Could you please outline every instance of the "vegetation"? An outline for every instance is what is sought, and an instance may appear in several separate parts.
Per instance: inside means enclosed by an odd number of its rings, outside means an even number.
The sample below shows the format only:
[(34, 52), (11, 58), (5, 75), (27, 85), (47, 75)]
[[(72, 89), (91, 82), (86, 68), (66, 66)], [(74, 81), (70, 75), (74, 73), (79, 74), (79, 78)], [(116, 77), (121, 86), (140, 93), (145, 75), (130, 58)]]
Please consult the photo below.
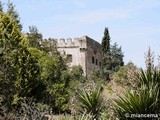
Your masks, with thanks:
[[(150, 53), (150, 47), (146, 59), (146, 63), (147, 70), (145, 71), (141, 69), (138, 75), (138, 78), (141, 84), (139, 89), (134, 91), (133, 90), (126, 92), (126, 93), (123, 97), (119, 97), (119, 99), (115, 100), (116, 106), (116, 112), (118, 116), (119, 119), (123, 119), (130, 120), (135, 119), (139, 120), (152, 119), (158, 120), (158, 116), (160, 111), (159, 107), (160, 105), (159, 96), (160, 98), (159, 89), (160, 71), (155, 68), (153, 68), (153, 59), (150, 58), (153, 58), (151, 54)], [(132, 117), (131, 114), (140, 114), (138, 115), (145, 114), (153, 114), (156, 116), (148, 117), (142, 117), (144, 116), (138, 117)], [(127, 117), (126, 115), (127, 113)]]
[[(84, 82), (84, 79), (82, 75), (82, 69), (79, 67), (73, 67), (70, 72), (67, 68), (66, 64), (63, 59), (60, 55), (56, 48), (51, 46), (47, 49), (48, 44), (44, 44), (43, 47), (39, 45), (40, 40), (41, 42), (42, 36), (38, 32), (38, 30), (34, 27), (30, 27), (30, 34), (26, 37), (21, 33), (21, 29), (17, 21), (11, 17), (14, 17), (9, 14), (4, 12), (0, 12), (0, 56), (1, 54), (0, 61), (0, 81), (1, 79), (0, 87), (1, 91), (0, 95), (1, 100), (2, 114), (6, 112), (15, 112), (20, 109), (22, 106), (21, 100), (34, 98), (36, 103), (39, 102), (43, 104), (49, 105), (54, 113), (66, 112), (70, 113), (69, 106), (69, 100), (72, 93), (72, 90), (76, 88), (73, 82), (74, 80)], [(12, 12), (13, 9), (10, 9), (10, 12)], [(52, 49), (49, 48), (52, 47)]]
[[(119, 118), (123, 120), (127, 119), (135, 119), (140, 120), (145, 119), (147, 118), (132, 118), (130, 115), (133, 114), (158, 114), (159, 112), (159, 107), (158, 109), (159, 103), (159, 99), (158, 101), (159, 95), (159, 90), (158, 86), (151, 86), (149, 89), (145, 86), (143, 86), (138, 92), (136, 91), (133, 92), (129, 91), (122, 97), (121, 97), (117, 100), (115, 100), (117, 108), (116, 107), (116, 111), (117, 113)], [(130, 116), (126, 116), (126, 114), (130, 114), (128, 115)]]
[(123, 86), (124, 87), (128, 87), (130, 89), (135, 89), (139, 88), (140, 84), (140, 82), (138, 78), (138, 73), (139, 69), (131, 62), (130, 62), (126, 65), (125, 65), (119, 69), (116, 73), (112, 75), (112, 79), (116, 81), (115, 82), (119, 85)]
[[(93, 71), (89, 78), (85, 78), (83, 75), (83, 71), (81, 66), (75, 66), (69, 67), (67, 64), (66, 59), (61, 56), (57, 49), (55, 39), (49, 38), (44, 40), (42, 35), (35, 26), (29, 26), (29, 31), (25, 36), (21, 31), (22, 27), (18, 13), (15, 10), (15, 6), (10, 1), (7, 5), (7, 9), (6, 13), (3, 9), (3, 5), (0, 1), (0, 119), (9, 120), (17, 120), (21, 119), (28, 120), (46, 119), (47, 115), (50, 119), (71, 120), (104, 120), (108, 119), (112, 120), (116, 119), (125, 120), (133, 120), (131, 119), (142, 120), (147, 118), (131, 118), (131, 114), (160, 114), (160, 72), (159, 67), (154, 67), (154, 56), (150, 49), (150, 47), (146, 55), (146, 70), (137, 68), (131, 61), (126, 65), (124, 65), (123, 58), (124, 56), (121, 47), (118, 47), (117, 43), (110, 45), (110, 37), (108, 28), (105, 28), (104, 36), (102, 40), (103, 66), (104, 74), (100, 71)], [(120, 87), (125, 89), (125, 94), (117, 92), (120, 89), (116, 90), (114, 89)], [(104, 76), (108, 80), (108, 84), (104, 79)], [(156, 120), (159, 118), (150, 118)], [(115, 94), (114, 100), (112, 98)], [(54, 116), (60, 117), (58, 119)], [(108, 93), (112, 93), (112, 96)]]
[(102, 64), (105, 78), (107, 79), (105, 80), (110, 80), (110, 75), (115, 72), (117, 72), (120, 68), (120, 67), (124, 65), (123, 58), (124, 57), (121, 47), (118, 47), (117, 43), (114, 43), (113, 47), (111, 44), (110, 46), (110, 39), (111, 39), (110, 37), (108, 28), (105, 28), (104, 33), (104, 35), (102, 39), (102, 56), (103, 54), (102, 60)]
[(102, 105), (102, 100), (100, 96), (101, 90), (102, 89), (96, 89), (93, 91), (90, 92), (92, 93), (89, 93), (85, 91), (84, 90), (79, 93), (78, 94), (78, 98), (80, 102), (80, 111), (82, 114), (85, 110), (86, 112), (86, 113), (91, 115), (92, 117), (92, 119), (96, 119), (100, 118), (100, 114), (101, 114), (103, 108)]
[(108, 28), (105, 28), (104, 35), (102, 41), (102, 52), (103, 54), (102, 63), (104, 74), (106, 78), (106, 80), (109, 80), (109, 74), (110, 74), (112, 70), (111, 63), (111, 58), (110, 43), (110, 37), (109, 33)]

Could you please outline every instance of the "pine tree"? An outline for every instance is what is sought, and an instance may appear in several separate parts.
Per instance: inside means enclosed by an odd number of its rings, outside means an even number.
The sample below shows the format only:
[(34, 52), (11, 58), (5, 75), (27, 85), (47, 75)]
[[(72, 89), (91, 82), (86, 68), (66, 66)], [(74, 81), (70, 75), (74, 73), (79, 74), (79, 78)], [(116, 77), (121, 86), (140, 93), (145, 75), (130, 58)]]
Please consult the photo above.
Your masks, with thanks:
[(103, 54), (102, 59), (102, 64), (104, 73), (106, 80), (109, 80), (109, 75), (111, 72), (112, 71), (111, 58), (110, 43), (110, 37), (108, 28), (105, 28), (104, 35), (102, 41), (102, 56)]
[(2, 13), (3, 9), (3, 5), (1, 1), (0, 2), (0, 10)]
[[(14, 68), (12, 67), (14, 66), (11, 61), (15, 58), (14, 57), (10, 57), (17, 51), (20, 46), (21, 42), (23, 39), (23, 35), (21, 34), (19, 26), (17, 24), (9, 15), (2, 12), (0, 12), (0, 47), (1, 51), (0, 64), (0, 74), (1, 72), (0, 81), (0, 95), (3, 96), (2, 99), (3, 97), (2, 101), (6, 104), (3, 104), (9, 107), (10, 107), (11, 106), (11, 102), (13, 98), (13, 96), (15, 92), (15, 83), (14, 85), (16, 78), (16, 72)], [(9, 109), (11, 108), (7, 108)]]
[[(39, 77), (39, 68), (37, 65), (37, 60), (31, 56), (31, 55), (26, 47), (24, 43), (25, 42), (25, 38), (23, 34), (21, 33), (20, 28), (16, 21), (11, 18), (8, 14), (1, 12), (0, 13), (0, 47), (1, 51), (0, 64), (0, 95), (3, 96), (3, 102), (9, 107), (11, 107), (14, 102), (16, 104), (18, 100), (22, 97), (27, 96), (31, 96), (32, 94), (32, 89), (34, 89), (37, 85)], [(12, 108), (8, 108), (9, 111)]]
[(117, 72), (118, 71), (120, 67), (124, 65), (123, 58), (124, 57), (121, 47), (118, 47), (118, 44), (116, 43), (115, 42), (113, 46), (111, 46), (111, 57), (112, 63), (111, 61), (112, 65), (112, 70), (113, 72)]
[(40, 34), (37, 27), (35, 26), (29, 26), (29, 33), (27, 33), (27, 38), (29, 42), (29, 47), (34, 47), (38, 49), (40, 49), (40, 41), (42, 41), (42, 34)]
[(20, 29), (21, 30), (22, 30), (22, 26), (20, 22), (20, 18), (18, 13), (15, 9), (15, 6), (12, 2), (8, 1), (7, 6), (7, 12), (11, 17), (11, 18), (15, 20), (18, 25)]

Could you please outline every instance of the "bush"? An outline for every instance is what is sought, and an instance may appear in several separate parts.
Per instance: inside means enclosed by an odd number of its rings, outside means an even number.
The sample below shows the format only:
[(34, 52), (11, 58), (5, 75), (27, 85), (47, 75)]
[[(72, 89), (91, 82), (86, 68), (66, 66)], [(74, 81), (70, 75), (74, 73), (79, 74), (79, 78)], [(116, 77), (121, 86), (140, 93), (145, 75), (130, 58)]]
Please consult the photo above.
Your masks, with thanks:
[[(141, 83), (141, 87), (139, 90), (133, 91), (128, 91), (124, 96), (119, 98), (120, 99), (115, 100), (116, 106), (116, 112), (119, 118), (123, 120), (133, 120), (131, 119), (144, 120), (142, 119), (146, 120), (146, 118), (132, 118), (128, 117), (132, 114), (156, 114), (158, 115), (160, 111), (160, 105), (159, 96), (160, 98), (159, 89), (159, 80), (160, 76), (159, 71), (154, 70), (151, 72), (152, 71), (148, 71), (144, 72), (142, 69), (138, 77)], [(126, 114), (129, 115), (129, 116), (125, 116)], [(155, 118), (155, 120), (159, 119), (157, 118)]]
[(90, 93), (83, 90), (82, 91), (78, 93), (78, 98), (80, 105), (79, 103), (80, 108), (79, 109), (80, 113), (84, 113), (85, 110), (86, 112), (86, 114), (90, 114), (91, 115), (93, 119), (97, 119), (100, 118), (100, 115), (102, 111), (104, 106), (103, 107), (102, 100), (102, 99), (100, 95), (102, 90), (101, 88), (97, 89), (96, 89), (90, 92)]
[(129, 63), (126, 65), (120, 68), (119, 71), (116, 72), (112, 77), (113, 80), (120, 85), (125, 86), (127, 86), (131, 89), (137, 89), (140, 85), (140, 80), (138, 78), (138, 69), (134, 64), (130, 62), (131, 63)]

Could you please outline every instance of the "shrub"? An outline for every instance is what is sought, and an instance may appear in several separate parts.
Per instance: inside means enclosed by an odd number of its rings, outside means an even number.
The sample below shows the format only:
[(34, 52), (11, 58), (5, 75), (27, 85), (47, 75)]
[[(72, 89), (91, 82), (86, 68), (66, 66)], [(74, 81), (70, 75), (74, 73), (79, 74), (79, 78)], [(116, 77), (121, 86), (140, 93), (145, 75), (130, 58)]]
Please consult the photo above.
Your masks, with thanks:
[(102, 90), (103, 89), (96, 89), (90, 92), (90, 93), (83, 90), (79, 93), (78, 92), (78, 97), (80, 104), (80, 110), (79, 108), (80, 113), (84, 113), (85, 110), (86, 112), (86, 113), (91, 115), (93, 119), (97, 119), (99, 118), (103, 108), (102, 101), (102, 99), (100, 95)]

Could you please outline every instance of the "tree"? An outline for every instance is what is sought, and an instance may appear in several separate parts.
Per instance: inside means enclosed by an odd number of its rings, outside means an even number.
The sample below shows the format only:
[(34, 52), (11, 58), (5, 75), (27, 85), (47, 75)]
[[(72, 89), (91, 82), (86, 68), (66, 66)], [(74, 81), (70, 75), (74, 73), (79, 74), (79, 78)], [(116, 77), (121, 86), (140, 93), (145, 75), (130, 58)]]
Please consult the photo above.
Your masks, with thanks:
[(41, 50), (53, 56), (60, 54), (59, 53), (57, 49), (57, 43), (56, 39), (50, 38), (46, 39), (45, 39), (41, 41), (40, 42), (40, 50)]
[(11, 17), (11, 18), (15, 20), (18, 25), (21, 31), (22, 29), (22, 25), (20, 23), (20, 18), (18, 13), (15, 9), (15, 6), (12, 2), (8, 1), (7, 6), (8, 10), (7, 8), (7, 12)]
[(27, 33), (27, 38), (29, 42), (29, 47), (34, 47), (38, 49), (40, 49), (40, 41), (42, 41), (42, 34), (40, 34), (37, 27), (35, 26), (29, 26), (29, 33)]
[(35, 91), (35, 90), (41, 81), (39, 74), (40, 74), (40, 70), (39, 68), (37, 59), (33, 57), (29, 51), (26, 47), (27, 46), (22, 46), (12, 55), (11, 56), (11, 57), (15, 58), (11, 61), (15, 72), (15, 79), (16, 77), (15, 85), (16, 89), (13, 102), (14, 104), (18, 104), (17, 103), (19, 99), (23, 99), (23, 97), (34, 97), (36, 98), (38, 93), (36, 92)]
[(1, 51), (0, 64), (0, 75), (1, 73), (0, 80), (1, 80), (0, 85), (1, 90), (0, 95), (1, 95), (3, 99), (1, 100), (6, 104), (8, 111), (12, 110), (13, 104), (17, 105), (20, 99), (23, 99), (23, 97), (28, 97), (35, 96), (35, 94), (33, 91), (37, 86), (39, 82), (39, 66), (37, 66), (37, 62), (36, 58), (33, 58), (27, 48), (25, 42), (26, 41), (24, 35), (21, 33), (20, 28), (16, 21), (11, 18), (8, 14), (1, 12), (0, 13), (1, 18), (0, 21), (0, 45)]
[(102, 59), (102, 64), (104, 72), (105, 76), (106, 74), (106, 79), (109, 80), (109, 74), (110, 74), (112, 69), (111, 62), (111, 58), (110, 43), (110, 37), (109, 33), (108, 28), (105, 28), (104, 35), (102, 41), (102, 56), (103, 54)]
[(67, 111), (69, 106), (68, 107), (69, 97), (70, 99), (69, 89), (70, 75), (68, 70), (66, 70), (66, 66), (63, 60), (60, 55), (54, 56), (52, 56), (48, 54), (43, 51), (41, 51), (36, 48), (29, 48), (32, 55), (33, 56), (38, 59), (38, 64), (40, 67), (41, 74), (40, 74), (42, 81), (42, 85), (44, 85), (44, 87), (40, 89), (42, 94), (39, 94), (41, 101), (51, 106), (53, 110), (53, 112), (58, 113), (65, 111)]
[(124, 56), (121, 48), (120, 46), (119, 48), (117, 43), (114, 43), (114, 45), (110, 45), (110, 37), (108, 28), (105, 28), (104, 35), (102, 41), (102, 65), (104, 74), (107, 80), (111, 79), (109, 77), (110, 73), (111, 74), (118, 71), (120, 67), (124, 65), (123, 58)]
[(0, 10), (2, 13), (3, 9), (3, 5), (1, 1), (0, 2)]
[(111, 38), (110, 37), (108, 28), (105, 28), (104, 33), (104, 35), (102, 41), (102, 49), (103, 53), (111, 52), (110, 51), (110, 40)]
[(13, 96), (15, 92), (15, 91), (16, 71), (13, 66), (15, 66), (12, 64), (12, 60), (14, 60), (14, 56), (16, 55), (16, 50), (17, 52), (21, 45), (22, 40), (23, 42), (24, 37), (20, 31), (20, 29), (16, 22), (12, 19), (9, 15), (2, 12), (0, 12), (0, 47), (1, 51), (0, 64), (0, 74), (1, 72), (0, 81), (1, 79), (0, 86), (1, 90), (0, 94), (2, 97), (3, 95), (2, 100), (4, 103), (8, 108), (8, 111), (10, 106), (11, 108), (11, 101), (13, 100)]
[(112, 65), (111, 63), (112, 69), (113, 72), (117, 72), (120, 68), (120, 67), (124, 65), (123, 59), (124, 55), (123, 55), (121, 47), (118, 47), (118, 44), (116, 43), (115, 42), (113, 46), (111, 46), (111, 61)]

